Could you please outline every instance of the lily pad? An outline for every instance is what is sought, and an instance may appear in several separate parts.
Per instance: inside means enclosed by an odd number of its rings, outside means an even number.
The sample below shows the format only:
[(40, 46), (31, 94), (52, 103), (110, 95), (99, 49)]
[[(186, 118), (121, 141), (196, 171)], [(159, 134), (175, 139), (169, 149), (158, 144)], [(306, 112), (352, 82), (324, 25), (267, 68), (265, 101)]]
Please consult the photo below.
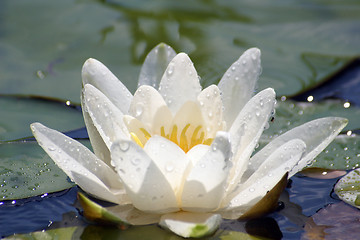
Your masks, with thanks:
[(84, 124), (81, 111), (80, 111), (73, 106), (67, 106), (72, 104), (66, 101), (62, 102), (49, 99), (25, 97), (15, 97), (17, 96), (10, 97), (0, 96), (0, 141), (7, 141), (32, 136), (30, 128), (30, 124), (34, 122), (41, 122), (51, 127), (60, 131), (66, 131), (79, 128), (84, 126)]
[(360, 32), (356, 31), (360, 21), (359, 13), (360, 4), (354, 0), (334, 1), (317, 1), (305, 4), (300, 0), (293, 1), (279, 0), (275, 3), (264, 0), (246, 1), (225, 1), (191, 1), (171, 2), (163, 0), (151, 1), (136, 0), (124, 4), (119, 1), (74, 1), (66, 0), (50, 4), (45, 0), (35, 0), (27, 4), (17, 1), (5, 0), (0, 2), (2, 21), (0, 28), (0, 51), (3, 56), (0, 60), (1, 81), (0, 85), (1, 93), (16, 94), (37, 94), (79, 101), (79, 91), (81, 83), (79, 74), (83, 62), (90, 57), (97, 58), (105, 63), (134, 92), (141, 64), (152, 47), (161, 42), (165, 42), (174, 47), (177, 52), (184, 51), (190, 53), (205, 85), (216, 83), (227, 68), (246, 48), (257, 46), (263, 51), (263, 74), (259, 85), (260, 89), (270, 86), (275, 88), (280, 95), (291, 95), (315, 85), (342, 68), (360, 53), (358, 46)]
[(359, 223), (360, 211), (342, 202), (337, 203), (328, 205), (326, 208), (322, 209), (312, 216), (307, 222), (304, 228), (305, 232), (302, 236), (301, 240), (328, 239), (358, 239), (359, 233)]
[(315, 158), (311, 166), (312, 167), (327, 169), (346, 170), (358, 168), (360, 165), (360, 136), (354, 134), (354, 135), (350, 136), (346, 135), (340, 135), (336, 138), (334, 140), (328, 147)]
[[(108, 227), (92, 225), (84, 227), (80, 226), (74, 227), (67, 227), (35, 232), (27, 234), (16, 234), (3, 239), (11, 240), (36, 240), (59, 239), (110, 239), (133, 240), (137, 239), (148, 240), (179, 240), (184, 239), (160, 228), (155, 225), (132, 227), (126, 230), (122, 230), (115, 227)], [(264, 240), (267, 238), (253, 236), (246, 233), (223, 230), (219, 230), (214, 236), (206, 238), (200, 238), (202, 239), (217, 240), (215, 239), (228, 240), (233, 240), (237, 239), (248, 240)]]
[(0, 200), (9, 200), (25, 198), (33, 196), (41, 195), (45, 193), (53, 192), (62, 190), (75, 186), (67, 178), (67, 177), (55, 164), (41, 148), (36, 142), (14, 142), (10, 143), (4, 143), (0, 144)]
[(360, 129), (360, 123), (358, 120), (360, 116), (360, 107), (352, 106), (348, 102), (337, 100), (329, 100), (321, 102), (296, 102), (291, 100), (287, 100), (283, 96), (280, 101), (278, 101), (276, 105), (274, 119), (271, 121), (268, 129), (264, 131), (262, 138), (262, 142), (268, 142), (275, 137), (295, 127), (315, 119), (330, 116), (342, 117), (346, 118), (350, 121), (343, 131), (350, 131), (356, 129)]
[(339, 196), (340, 199), (351, 205), (355, 207), (360, 208), (360, 169), (356, 169), (350, 172), (339, 180), (334, 189), (335, 193)]

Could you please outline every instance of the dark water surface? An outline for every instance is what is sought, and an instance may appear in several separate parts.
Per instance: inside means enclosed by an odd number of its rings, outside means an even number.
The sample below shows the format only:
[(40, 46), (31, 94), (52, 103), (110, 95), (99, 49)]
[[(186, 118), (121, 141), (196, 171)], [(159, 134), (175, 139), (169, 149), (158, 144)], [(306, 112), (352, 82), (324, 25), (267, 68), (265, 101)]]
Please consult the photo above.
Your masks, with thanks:
[[(269, 237), (272, 239), (300, 239), (303, 233), (303, 227), (308, 217), (314, 214), (320, 209), (324, 207), (328, 204), (339, 202), (335, 195), (330, 194), (337, 179), (321, 180), (304, 177), (299, 174), (291, 178), (288, 187), (281, 197), (279, 203), (279, 210), (265, 217), (246, 222), (228, 221), (224, 221), (221, 228), (237, 231), (246, 231), (251, 234), (255, 234)], [(52, 194), (21, 200), (0, 202), (0, 236), (3, 237), (11, 235), (15, 233), (25, 233), (52, 228), (56, 225), (66, 226), (71, 225), (85, 225), (87, 224), (74, 205), (78, 188), (75, 187), (68, 190)]]

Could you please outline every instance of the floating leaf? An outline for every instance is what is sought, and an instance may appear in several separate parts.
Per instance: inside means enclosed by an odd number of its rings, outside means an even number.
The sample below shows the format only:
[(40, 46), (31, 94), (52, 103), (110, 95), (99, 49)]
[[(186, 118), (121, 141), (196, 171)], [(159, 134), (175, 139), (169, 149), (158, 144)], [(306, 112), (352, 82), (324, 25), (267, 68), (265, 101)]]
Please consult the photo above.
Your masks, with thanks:
[(322, 209), (312, 216), (307, 222), (304, 228), (305, 232), (301, 239), (305, 240), (326, 239), (358, 239), (359, 235), (359, 225), (360, 211), (342, 202), (338, 202), (340, 203), (330, 204), (326, 208)]
[(338, 195), (340, 199), (351, 205), (355, 207), (360, 208), (360, 169), (356, 169), (350, 172), (339, 180), (334, 189), (336, 194)]
[[(349, 121), (348, 125), (346, 126), (344, 130), (347, 131), (360, 128), (360, 123), (358, 120), (360, 117), (360, 108), (353, 106), (343, 105), (347, 102), (336, 100), (329, 100), (321, 102), (298, 102), (283, 99), (277, 102), (276, 107), (276, 111), (274, 116), (274, 120), (270, 124), (269, 129), (265, 130), (262, 138), (262, 142), (269, 142), (275, 137), (295, 127), (312, 120), (319, 118), (331, 116), (342, 117), (347, 118)], [(348, 133), (351, 135), (351, 132)]]
[(22, 240), (42, 240), (63, 239), (79, 239), (81, 235), (82, 231), (82, 227), (68, 227), (64, 228), (60, 228), (46, 231), (40, 231), (27, 234), (16, 234), (16, 235), (5, 238), (3, 239)]
[(8, 200), (24, 198), (62, 190), (72, 187), (74, 184), (69, 182), (66, 175), (55, 164), (41, 148), (36, 142), (13, 142), (9, 143), (4, 143), (0, 144), (0, 200)]
[[(131, 227), (125, 231), (115, 227), (108, 227), (97, 225), (90, 225), (85, 227), (80, 226), (74, 227), (69, 227), (53, 229), (45, 231), (40, 231), (27, 234), (16, 234), (3, 239), (12, 240), (36, 240), (59, 239), (91, 239), (98, 240), (102, 239), (125, 240), (135, 240), (139, 239), (146, 240), (180, 240), (184, 239), (155, 225)], [(219, 230), (214, 236), (205, 238), (209, 240), (239, 240), (237, 239), (246, 240), (266, 240), (267, 238), (253, 236), (246, 233), (223, 230)]]
[(345, 135), (339, 135), (325, 150), (316, 157), (311, 166), (312, 167), (327, 169), (347, 170), (352, 169), (358, 168), (360, 165), (360, 136), (356, 135), (349, 136)]
[(340, 177), (346, 174), (346, 171), (342, 170), (333, 170), (318, 168), (308, 168), (302, 171), (301, 172), (302, 175), (312, 178), (323, 179), (331, 179)]
[(67, 106), (65, 102), (56, 101), (48, 99), (40, 99), (24, 97), (6, 97), (2, 96), (0, 99), (0, 141), (7, 141), (25, 137), (32, 136), (30, 129), (30, 124), (34, 122), (41, 122), (51, 127), (60, 131), (66, 131), (82, 127), (84, 126), (82, 115), (80, 110)]
[(166, 42), (177, 50), (191, 53), (205, 85), (216, 83), (229, 65), (247, 48), (257, 46), (263, 51), (263, 72), (260, 84), (260, 89), (270, 86), (274, 87), (280, 95), (292, 95), (321, 81), (347, 64), (348, 60), (359, 54), (358, 41), (360, 32), (355, 30), (359, 27), (359, 14), (360, 4), (354, 0), (334, 1), (317, 1), (306, 4), (300, 0), (293, 1), (279, 0), (275, 3), (264, 0), (248, 1), (225, 1), (191, 1), (171, 2), (162, 0), (152, 1), (132, 1), (124, 5), (119, 1), (59, 1), (50, 5), (44, 0), (37, 0), (25, 5), (17, 1), (4, 1), (0, 3), (2, 11), (2, 23), (0, 27), (1, 37), (0, 51), (2, 55), (0, 62), (1, 81), (0, 86), (2, 93), (39, 94), (78, 101), (80, 85), (79, 70), (85, 59), (95, 57), (102, 61), (122, 79), (130, 89), (134, 90), (140, 69), (139, 65), (152, 47), (161, 42)]

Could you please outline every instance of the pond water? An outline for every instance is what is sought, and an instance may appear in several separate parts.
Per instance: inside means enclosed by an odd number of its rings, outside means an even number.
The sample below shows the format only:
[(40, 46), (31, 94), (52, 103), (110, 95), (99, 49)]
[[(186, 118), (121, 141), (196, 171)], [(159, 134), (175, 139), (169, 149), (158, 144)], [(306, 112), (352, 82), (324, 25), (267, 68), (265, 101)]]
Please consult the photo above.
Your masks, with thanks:
[[(302, 1), (277, 0), (273, 1), (261, 0), (224, 1), (216, 0), (151, 1), (91, 0), (67, 0), (57, 1), (35, 0), (27, 2), (19, 0), (1, 0), (0, 5), (0, 197), (0, 236), (68, 227), (84, 237), (91, 233), (118, 236), (117, 230), (92, 226), (85, 221), (76, 202), (77, 187), (66, 181), (66, 177), (31, 139), (30, 123), (39, 122), (79, 139), (89, 146), (80, 108), (81, 71), (82, 65), (87, 58), (92, 57), (101, 60), (133, 93), (136, 88), (141, 65), (149, 51), (160, 42), (168, 43), (178, 52), (186, 52), (191, 57), (200, 76), (203, 87), (217, 83), (227, 68), (249, 47), (261, 48), (263, 69), (258, 86), (259, 90), (269, 87), (275, 88), (278, 98), (278, 106), (274, 121), (264, 136), (264, 142), (286, 130), (307, 121), (324, 116), (339, 116), (349, 118), (349, 123), (342, 134), (345, 138), (338, 140), (316, 159), (315, 167), (331, 169), (350, 170), (360, 166), (360, 149), (358, 137), (360, 130), (360, 60), (360, 2), (355, 0), (332, 1), (328, 0)], [(322, 229), (314, 235), (311, 229), (319, 229), (310, 216), (332, 204), (341, 203), (332, 190), (339, 177), (331, 179), (317, 179), (298, 174), (291, 179), (286, 191), (281, 196), (278, 211), (260, 219), (248, 222), (226, 221), (220, 228), (228, 230), (246, 232), (275, 239), (306, 239), (323, 234)], [(172, 238), (155, 228), (135, 228), (135, 232), (155, 237)], [(131, 229), (129, 235), (118, 235), (125, 239), (135, 239)], [(268, 230), (262, 226), (271, 226)]]
[[(299, 174), (292, 178), (286, 190), (283, 194), (280, 199), (278, 211), (265, 217), (251, 221), (252, 228), (246, 229), (250, 233), (264, 233), (265, 237), (272, 239), (277, 239), (280, 235), (285, 239), (300, 239), (304, 233), (303, 227), (310, 216), (314, 214), (319, 210), (329, 204), (341, 201), (334, 194), (330, 194), (337, 179), (322, 179), (322, 180), (304, 177)], [(17, 233), (25, 233), (50, 229), (55, 227), (83, 226), (87, 225), (82, 216), (80, 211), (75, 207), (77, 187), (68, 190), (39, 197), (34, 197), (29, 199), (13, 201), (5, 201), (1, 202), (0, 213), (0, 234), (2, 237)], [(225, 221), (221, 228), (236, 231), (244, 228), (244, 223), (235, 221)], [(255, 227), (259, 230), (251, 231)]]

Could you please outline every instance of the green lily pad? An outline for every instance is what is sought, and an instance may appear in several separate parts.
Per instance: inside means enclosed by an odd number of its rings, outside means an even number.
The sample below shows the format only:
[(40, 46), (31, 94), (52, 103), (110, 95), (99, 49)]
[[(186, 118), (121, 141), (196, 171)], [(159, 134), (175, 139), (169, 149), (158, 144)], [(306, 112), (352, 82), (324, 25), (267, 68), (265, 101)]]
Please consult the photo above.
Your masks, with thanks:
[(84, 126), (84, 124), (81, 111), (77, 110), (74, 108), (66, 105), (66, 101), (62, 103), (57, 101), (47, 99), (40, 99), (24, 97), (6, 97), (2, 96), (0, 99), (0, 141), (6, 141), (32, 136), (30, 128), (30, 124), (34, 122), (40, 122), (52, 128), (62, 131), (66, 131), (79, 128)]
[(275, 137), (295, 127), (305, 123), (312, 120), (319, 118), (332, 116), (348, 118), (349, 122), (348, 124), (343, 131), (348, 131), (356, 129), (360, 129), (360, 123), (358, 120), (360, 117), (360, 108), (353, 106), (349, 106), (347, 102), (336, 100), (330, 100), (319, 102), (297, 102), (290, 100), (286, 100), (283, 97), (282, 100), (278, 101), (276, 105), (276, 110), (273, 121), (270, 124), (268, 129), (264, 131), (261, 142), (269, 142)]
[(53, 192), (63, 190), (74, 186), (74, 184), (69, 182), (66, 175), (55, 164), (41, 148), (36, 142), (13, 142), (9, 143), (0, 143), (0, 200), (9, 200), (25, 198), (33, 196), (41, 195), (45, 193)]
[(168, 43), (178, 52), (184, 51), (190, 54), (203, 80), (204, 85), (216, 83), (228, 67), (247, 48), (255, 46), (262, 50), (263, 73), (258, 88), (274, 87), (280, 95), (291, 95), (317, 84), (339, 70), (360, 54), (358, 42), (360, 32), (356, 30), (360, 21), (360, 3), (352, 0), (336, 1), (325, 1), (319, 0), (305, 4), (302, 0), (289, 1), (279, 0), (274, 3), (265, 0), (245, 1), (225, 1), (167, 1), (163, 0), (151, 1), (136, 0), (124, 4), (119, 1), (75, 1), (67, 0), (50, 3), (45, 0), (34, 0), (26, 5), (20, 1), (5, 0), (0, 2), (2, 21), (0, 28), (0, 40), (0, 51), (2, 55), (0, 62), (1, 81), (0, 85), (1, 93), (14, 94), (35, 94), (79, 101), (80, 77), (81, 66), (87, 58), (93, 57), (102, 61), (134, 92), (141, 65), (147, 53), (160, 42)]
[[(156, 225), (140, 226), (134, 227), (124, 230), (119, 229), (115, 227), (108, 227), (97, 225), (90, 225), (85, 227), (81, 226), (75, 227), (69, 227), (53, 229), (45, 231), (41, 231), (25, 234), (16, 234), (3, 239), (11, 240), (9, 239), (18, 240), (37, 240), (60, 239), (95, 239), (134, 240), (140, 239), (145, 240), (179, 240), (184, 239), (160, 228)], [(253, 236), (246, 233), (223, 230), (219, 230), (214, 236), (200, 239), (217, 240), (215, 239), (228, 240), (233, 240), (237, 239), (248, 240), (266, 240), (266, 238)]]
[(350, 136), (345, 135), (341, 135), (334, 139), (334, 140), (326, 149), (315, 158), (311, 166), (312, 167), (328, 169), (345, 170), (354, 169), (360, 167), (360, 136), (356, 135)]
[(8, 239), (8, 240), (12, 239), (21, 240), (43, 240), (64, 239), (80, 239), (81, 234), (84, 228), (80, 227), (68, 227), (64, 228), (60, 228), (46, 231), (41, 231), (25, 234), (16, 234), (12, 236), (3, 239)]
[(350, 172), (339, 180), (334, 189), (335, 193), (339, 196), (340, 199), (351, 205), (355, 207), (360, 208), (360, 169), (356, 169)]

